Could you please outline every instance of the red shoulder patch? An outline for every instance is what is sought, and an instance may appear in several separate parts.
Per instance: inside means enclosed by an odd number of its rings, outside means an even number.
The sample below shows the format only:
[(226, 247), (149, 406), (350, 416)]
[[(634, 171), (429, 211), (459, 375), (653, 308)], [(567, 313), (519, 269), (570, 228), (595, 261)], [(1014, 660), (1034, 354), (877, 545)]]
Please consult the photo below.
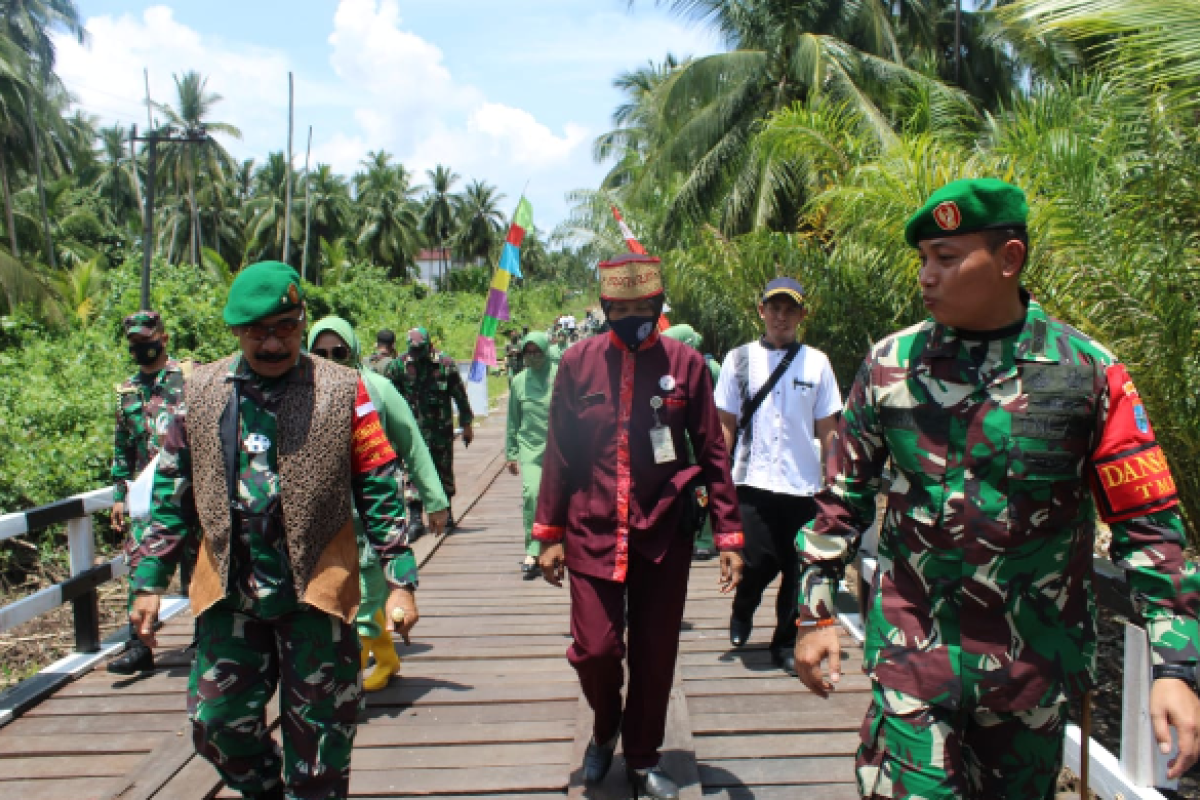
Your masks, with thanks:
[(1105, 427), (1100, 442), (1092, 457), (1095, 493), (1099, 502), (1101, 515), (1105, 522), (1118, 522), (1178, 505), (1178, 492), (1166, 458), (1156, 441), (1141, 399), (1124, 366), (1119, 364), (1107, 369), (1109, 403)]
[(383, 429), (377, 412), (361, 379), (359, 379), (352, 426), (352, 469), (355, 474), (361, 474), (396, 460), (396, 455)]

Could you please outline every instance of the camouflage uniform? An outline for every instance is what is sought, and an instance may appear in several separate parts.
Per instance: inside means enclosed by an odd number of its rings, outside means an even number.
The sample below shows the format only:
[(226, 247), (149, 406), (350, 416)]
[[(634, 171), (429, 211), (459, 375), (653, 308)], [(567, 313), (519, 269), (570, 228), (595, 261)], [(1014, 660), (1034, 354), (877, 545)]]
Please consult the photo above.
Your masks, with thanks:
[[(190, 677), (188, 706), (196, 751), (214, 764), (228, 785), (250, 797), (277, 789), (282, 775), (290, 797), (317, 800), (347, 797), (351, 754), (361, 696), (358, 634), (350, 623), (303, 603), (297, 596), (282, 518), (276, 407), (287, 387), (286, 379), (269, 381), (249, 372), (236, 358), (232, 370), (247, 376), (240, 407), (239, 472), (236, 511), (240, 523), (230, 541), (229, 582), (225, 597), (199, 615), (197, 654)], [(132, 582), (136, 591), (160, 594), (186, 531), (183, 521), (188, 511), (192, 466), (187, 434), (187, 412), (185, 407), (173, 418), (154, 479), (154, 517), (137, 556)], [(352, 479), (354, 499), (372, 548), (386, 560), (385, 574), (391, 585), (417, 585), (417, 566), (407, 543), (403, 505), (400, 500), (396, 458)], [(272, 741), (263, 718), (267, 702), (280, 683), (283, 753)]]
[(508, 379), (511, 386), (513, 379), (525, 369), (524, 358), (519, 341), (512, 341), (506, 348), (506, 363)]
[(368, 357), (366, 365), (368, 369), (380, 375), (386, 375), (388, 367), (397, 357), (383, 352), (376, 351)]
[[(893, 471), (879, 542), (879, 569), (868, 601), (864, 669), (875, 681), (875, 700), (864, 724), (858, 763), (860, 790), (865, 797), (1051, 797), (1062, 745), (1064, 701), (1092, 687), (1096, 637), (1090, 576), (1097, 505), (1112, 531), (1111, 558), (1124, 569), (1146, 619), (1155, 662), (1196, 662), (1200, 577), (1182, 556), (1183, 529), (1170, 474), (1126, 369), (1102, 345), (1055, 319), (1022, 291), (1026, 320), (991, 336), (971, 335), (928, 321), (890, 336), (872, 348), (851, 390), (839, 432), (840, 470), (834, 485), (818, 495), (818, 517), (797, 535), (801, 616), (829, 618), (837, 580), (873, 517), (881, 472), (890, 457)], [(997, 734), (1013, 744), (996, 747)]]
[(456, 493), (453, 469), (454, 424), (452, 403), (458, 407), (460, 425), (466, 427), (472, 423), (473, 417), (465, 385), (453, 359), (441, 352), (433, 352), (429, 357), (416, 357), (411, 352), (397, 358), (389, 365), (387, 375), (410, 405), (432, 457), (446, 496), (451, 499)]
[[(118, 400), (116, 409), (114, 455), (111, 472), (114, 488), (113, 503), (126, 503), (128, 498), (128, 484), (138, 476), (157, 455), (170, 420), (182, 401), (186, 370), (190, 371), (190, 363), (185, 365), (170, 358), (161, 370), (152, 375), (139, 371), (117, 387)], [(126, 559), (131, 558), (141, 539), (145, 521), (129, 519), (129, 536), (125, 543)], [(185, 590), (197, 554), (194, 543), (181, 563), (181, 579)], [(131, 588), (129, 596), (130, 608), (134, 595)]]

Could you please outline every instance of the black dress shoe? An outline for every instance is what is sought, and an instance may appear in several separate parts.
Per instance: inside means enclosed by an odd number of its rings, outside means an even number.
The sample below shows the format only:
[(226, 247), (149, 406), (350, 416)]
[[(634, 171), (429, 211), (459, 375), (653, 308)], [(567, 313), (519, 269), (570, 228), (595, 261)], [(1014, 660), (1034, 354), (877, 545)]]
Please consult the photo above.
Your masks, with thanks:
[(797, 675), (795, 659), (793, 650), (780, 648), (774, 648), (771, 652), (772, 661), (774, 665), (780, 668), (793, 677)]
[(603, 780), (611, 767), (619, 735), (619, 731), (606, 743), (601, 744), (597, 742), (594, 735), (588, 745), (583, 760), (583, 779), (586, 784), (597, 784)]
[(416, 518), (408, 527), (407, 535), (409, 544), (413, 543), (422, 537), (427, 531), (426, 527), (420, 518)]
[(120, 675), (131, 675), (141, 672), (155, 670), (153, 652), (139, 640), (134, 640), (124, 654), (108, 663), (107, 668), (108, 673)]
[(536, 561), (532, 563), (525, 563), (523, 562), (521, 567), (523, 575), (523, 579), (527, 581), (535, 579), (541, 575), (541, 569), (539, 564)]
[(665, 800), (679, 800), (679, 788), (675, 781), (662, 770), (659, 765), (646, 770), (638, 770), (628, 767), (627, 772), (634, 800), (644, 797)]
[(731, 644), (735, 647), (741, 647), (746, 644), (749, 639), (752, 632), (753, 626), (752, 620), (741, 620), (735, 615), (731, 615), (729, 634)]

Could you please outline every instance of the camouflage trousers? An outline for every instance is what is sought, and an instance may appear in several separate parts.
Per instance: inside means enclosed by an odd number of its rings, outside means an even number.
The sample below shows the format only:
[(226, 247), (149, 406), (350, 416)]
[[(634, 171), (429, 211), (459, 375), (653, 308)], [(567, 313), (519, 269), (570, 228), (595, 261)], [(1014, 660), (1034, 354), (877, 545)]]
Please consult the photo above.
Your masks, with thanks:
[[(325, 800), (348, 796), (351, 756), (361, 698), (359, 643), (353, 627), (327, 614), (307, 607), (274, 619), (263, 619), (238, 611), (230, 600), (223, 600), (199, 617), (197, 650), (189, 682), (188, 708), (196, 751), (212, 763), (229, 786), (250, 798), (284, 784), (286, 796), (294, 800)], [(265, 719), (266, 704), (279, 687), (282, 751), (271, 738)]]
[(866, 800), (897, 800), (914, 797), (923, 800), (1052, 800), (1061, 763), (1066, 717), (1066, 703), (1018, 712), (949, 709), (885, 688), (874, 682), (871, 705), (862, 727), (856, 769), (859, 791)]
[(454, 442), (452, 438), (446, 442), (442, 436), (432, 435), (426, 439), (428, 448), (437, 473), (447, 498), (454, 497), (456, 490), (453, 467)]

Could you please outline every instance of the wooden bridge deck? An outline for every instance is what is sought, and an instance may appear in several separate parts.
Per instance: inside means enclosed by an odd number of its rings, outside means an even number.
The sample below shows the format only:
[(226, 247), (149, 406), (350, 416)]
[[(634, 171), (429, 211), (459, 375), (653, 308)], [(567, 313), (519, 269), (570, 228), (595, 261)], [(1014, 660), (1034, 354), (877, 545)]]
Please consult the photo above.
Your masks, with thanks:
[[(422, 618), (410, 647), (401, 646), (402, 676), (369, 699), (356, 740), (351, 791), (355, 798), (407, 797), (628, 797), (619, 758), (605, 786), (585, 790), (579, 783), (578, 766), (590, 732), (590, 715), (564, 654), (569, 642), (568, 593), (539, 581), (521, 581), (520, 481), (502, 470), (502, 416), (493, 416), (468, 452), (458, 451), (461, 520), (460, 529), (436, 543), (427, 535), (415, 545), (422, 560), (420, 600)], [(727, 638), (729, 599), (717, 595), (715, 562), (694, 569), (664, 750), (671, 773), (686, 781), (684, 797), (853, 799), (852, 755), (868, 697), (866, 679), (856, 671), (860, 649), (846, 637), (850, 661), (837, 696), (822, 702), (771, 666), (766, 649), (774, 602), (763, 602), (753, 642), (744, 650), (730, 651)], [(185, 713), (188, 660), (182, 649), (191, 639), (191, 617), (169, 619), (159, 637), (165, 644), (157, 672), (142, 678), (116, 679), (100, 668), (73, 682), (0, 730), (0, 796), (23, 800), (62, 800), (165, 798), (175, 800), (238, 796), (221, 785), (213, 768), (194, 755)]]

